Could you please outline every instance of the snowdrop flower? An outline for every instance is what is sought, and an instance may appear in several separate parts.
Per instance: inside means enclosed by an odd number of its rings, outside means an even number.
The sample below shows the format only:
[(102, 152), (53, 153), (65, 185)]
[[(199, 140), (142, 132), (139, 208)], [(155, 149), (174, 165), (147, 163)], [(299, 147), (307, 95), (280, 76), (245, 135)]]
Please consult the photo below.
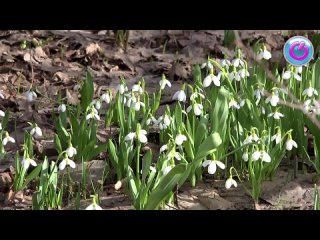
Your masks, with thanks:
[(303, 107), (303, 112), (306, 114), (310, 112), (313, 108), (313, 106), (311, 104), (311, 99), (308, 99), (304, 102)]
[(257, 106), (260, 101), (262, 95), (263, 97), (264, 95), (264, 88), (260, 89), (261, 88), (257, 88), (254, 92), (254, 96), (256, 97), (256, 104)]
[(71, 143), (70, 143), (68, 148), (66, 150), (67, 155), (71, 158), (77, 154), (77, 152), (76, 148), (73, 147)]
[(225, 184), (226, 189), (231, 189), (229, 188), (233, 185), (235, 187), (237, 187), (237, 183), (232, 177), (231, 175), (227, 180)]
[(128, 99), (126, 103), (128, 108), (134, 107), (135, 109), (135, 104), (137, 100), (135, 96), (131, 95), (128, 95)]
[(59, 165), (59, 169), (60, 171), (64, 170), (66, 166), (69, 166), (74, 169), (76, 166), (75, 162), (73, 160), (69, 159), (67, 153), (64, 158)]
[(156, 173), (156, 168), (152, 166), (149, 167), (149, 168), (151, 172)]
[(244, 100), (241, 100), (239, 105), (234, 99), (230, 99), (232, 100), (229, 102), (229, 108), (231, 108), (231, 107), (235, 109), (239, 109), (244, 106), (245, 102)]
[(204, 161), (202, 165), (203, 167), (207, 167), (208, 165), (208, 173), (210, 174), (214, 174), (216, 172), (217, 166), (222, 169), (225, 169), (225, 164), (220, 161), (214, 160), (208, 160)]
[(100, 98), (101, 100), (102, 101), (106, 102), (108, 105), (111, 101), (111, 96), (109, 92), (102, 94)]
[(164, 90), (165, 86), (167, 86), (171, 88), (171, 82), (165, 78), (165, 75), (163, 74), (162, 78), (159, 83), (161, 90)]
[(179, 162), (181, 160), (181, 156), (179, 152), (177, 152), (173, 149), (170, 154), (171, 158), (174, 158), (178, 160)]
[(281, 133), (279, 130), (276, 134), (271, 137), (271, 141), (275, 141), (276, 144), (279, 144), (281, 140)]
[(28, 102), (32, 102), (34, 97), (35, 99), (37, 96), (37, 95), (34, 91), (30, 90), (26, 92), (25, 95)]
[(285, 116), (281, 113), (276, 111), (276, 112), (268, 114), (268, 117), (272, 117), (273, 115), (273, 118), (278, 120), (283, 117)]
[(244, 79), (245, 77), (249, 77), (250, 75), (248, 71), (244, 68), (240, 70), (236, 73), (239, 75), (238, 79), (240, 76), (240, 79)]
[(103, 210), (96, 202), (96, 196), (93, 196), (92, 202), (93, 203), (89, 205), (86, 209), (87, 210)]
[(255, 132), (254, 131), (251, 135), (247, 136), (243, 143), (244, 145), (254, 142), (252, 141), (257, 142), (259, 141), (259, 138)]
[(297, 68), (296, 66), (296, 71), (301, 74), (303, 69), (302, 70), (302, 66), (298, 66)]
[(201, 104), (195, 103), (194, 105), (190, 105), (187, 109), (188, 114), (192, 109), (194, 110), (194, 114), (197, 116), (201, 115), (202, 113), (203, 105)]
[(216, 77), (213, 73), (213, 68), (211, 71), (210, 69), (210, 74), (204, 79), (203, 83), (203, 87), (209, 87), (213, 81), (214, 85), (219, 87), (220, 85), (220, 80), (222, 72), (219, 72), (217, 76)]
[(101, 106), (101, 102), (99, 100), (95, 100), (94, 104), (95, 102), (95, 108), (98, 110), (100, 110)]
[[(171, 121), (170, 117), (169, 116), (165, 114), (163, 118), (161, 115), (161, 118), (160, 116), (158, 120), (159, 124), (159, 128), (162, 129), (160, 130), (165, 129), (170, 125)], [(160, 122), (159, 120), (160, 118)]]
[[(136, 138), (137, 138), (138, 135), (138, 140), (142, 143), (146, 143), (147, 141), (147, 136), (146, 138), (147, 133), (146, 130), (142, 129), (141, 129), (138, 130), (139, 127), (140, 128), (140, 124), (138, 128), (138, 126), (137, 127), (137, 132), (131, 132), (126, 136), (124, 140), (127, 141), (131, 141)], [(136, 133), (139, 132), (139, 134)]]
[(210, 61), (206, 61), (208, 62), (203, 63), (201, 66), (202, 69), (206, 67), (210, 70), (211, 68), (212, 70), (213, 66)]
[(182, 101), (180, 102), (185, 102), (186, 100), (186, 95), (184, 91), (185, 90), (180, 90), (178, 91), (174, 94), (172, 99), (175, 100)]
[(157, 122), (156, 118), (152, 116), (146, 120), (146, 125), (148, 125), (148, 126), (152, 124), (156, 124)]
[(239, 66), (244, 66), (245, 64), (243, 60), (239, 58), (235, 58), (237, 59), (232, 60), (232, 65), (237, 68)]
[(35, 123), (35, 125), (30, 132), (30, 133), (33, 137), (34, 134), (36, 137), (41, 137), (42, 135), (42, 131)]
[(264, 47), (264, 48), (262, 51), (261, 49), (258, 55), (257, 54), (257, 59), (259, 60), (266, 59), (264, 60), (269, 60), (272, 56), (270, 52)]
[(5, 111), (4, 113), (1, 109), (0, 112), (0, 117), (4, 117), (5, 115)]
[(92, 106), (91, 111), (88, 115), (87, 113), (86, 120), (93, 119), (100, 120), (100, 118), (98, 114), (98, 111), (93, 107)]
[(141, 84), (135, 84), (134, 86), (133, 84), (132, 91), (133, 92), (138, 92), (140, 94), (144, 93), (143, 92), (143, 90), (140, 85)]
[(0, 98), (4, 99), (4, 96), (2, 92), (4, 91), (2, 90), (0, 90)]
[(134, 103), (134, 107), (135, 111), (139, 111), (141, 107), (145, 107), (145, 105), (142, 101), (141, 103), (139, 98), (138, 101)]
[(265, 103), (269, 103), (270, 101), (271, 106), (275, 106), (273, 107), (277, 106), (278, 102), (279, 104), (280, 99), (278, 95), (279, 94), (277, 94), (273, 92), (272, 92), (271, 96), (268, 97), (265, 101)]
[(65, 112), (66, 110), (66, 105), (65, 104), (61, 104), (60, 106), (59, 104), (58, 111), (61, 112)]
[(249, 157), (248, 152), (246, 152), (242, 155), (242, 159), (246, 162), (248, 161)]
[(164, 176), (168, 174), (172, 169), (173, 167), (172, 166), (168, 166), (164, 168), (163, 173)]
[(314, 88), (310, 86), (311, 87), (309, 87), (303, 91), (302, 95), (304, 96), (307, 95), (308, 97), (312, 97), (314, 95), (318, 96), (318, 91), (314, 89)]
[(286, 149), (289, 151), (291, 151), (293, 147), (297, 148), (298, 147), (296, 142), (292, 139), (290, 135), (289, 136), (289, 137), (287, 141), (286, 142)]
[(262, 105), (260, 108), (261, 113), (264, 115), (265, 113), (265, 109)]
[(297, 81), (301, 81), (302, 79), (300, 75), (288, 70), (289, 71), (285, 71), (282, 76), (283, 79), (286, 80), (290, 79), (292, 75), (293, 75), (293, 76)]
[(194, 101), (198, 96), (203, 99), (205, 99), (205, 97), (202, 93), (196, 92), (195, 92), (191, 94), (190, 99), (192, 101)]
[(220, 64), (222, 67), (226, 67), (225, 66), (229, 67), (231, 64), (231, 62), (227, 59), (221, 59)]
[(118, 91), (121, 95), (125, 93), (124, 92), (128, 91), (127, 85), (126, 87), (123, 83), (122, 83), (118, 85), (117, 88), (117, 93)]
[(9, 142), (15, 143), (15, 139), (14, 138), (10, 136), (8, 132), (5, 132), (6, 137), (5, 135), (5, 137), (2, 141), (2, 143), (4, 146)]
[(178, 134), (175, 139), (175, 143), (178, 145), (180, 145), (185, 141), (187, 141), (187, 137), (186, 136), (182, 134)]
[(2, 129), (2, 123), (0, 121), (0, 132)]
[(28, 157), (24, 158), (23, 158), (22, 162), (21, 162), (23, 166), (24, 169), (27, 170), (29, 168), (30, 164), (35, 167), (36, 165), (37, 167), (37, 163), (32, 159)]
[(260, 158), (263, 161), (267, 162), (271, 162), (271, 158), (269, 154), (263, 150), (261, 151), (255, 151), (252, 155), (252, 160), (255, 161), (259, 160)]
[(166, 144), (164, 145), (160, 148), (160, 153), (168, 149), (168, 145)]
[(320, 103), (314, 99), (313, 101), (314, 107), (313, 108), (313, 112), (317, 114), (318, 116), (320, 113)]

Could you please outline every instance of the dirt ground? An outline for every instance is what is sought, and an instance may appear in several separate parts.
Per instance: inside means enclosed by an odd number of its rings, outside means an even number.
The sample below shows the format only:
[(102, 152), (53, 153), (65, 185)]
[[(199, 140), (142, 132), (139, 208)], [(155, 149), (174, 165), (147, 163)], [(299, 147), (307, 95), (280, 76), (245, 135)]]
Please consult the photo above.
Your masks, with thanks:
[[(43, 129), (44, 135), (36, 141), (36, 150), (39, 162), (46, 154), (51, 160), (55, 158), (53, 147), (54, 126), (51, 117), (52, 110), (56, 110), (57, 93), (61, 91), (63, 95), (72, 105), (79, 102), (78, 93), (73, 90), (74, 85), (83, 78), (86, 69), (90, 70), (93, 74), (96, 95), (108, 88), (114, 91), (119, 82), (119, 77), (125, 77), (129, 88), (143, 77), (146, 82), (146, 88), (149, 93), (155, 92), (158, 88), (158, 83), (163, 73), (172, 81), (172, 86), (165, 94), (162, 100), (164, 104), (159, 108), (159, 113), (164, 110), (164, 106), (185, 81), (192, 82), (192, 66), (206, 61), (208, 55), (221, 58), (226, 54), (232, 57), (234, 53), (223, 46), (224, 31), (163, 30), (159, 31), (131, 31), (126, 52), (114, 42), (114, 31), (83, 31), (79, 30), (71, 31), (56, 31), (0, 31), (0, 89), (5, 97), (1, 102), (0, 106), (1, 110), (10, 109), (10, 119), (8, 130), (16, 140), (16, 144), (7, 144), (10, 152), (7, 159), (0, 161), (0, 209), (30, 209), (31, 203), (31, 191), (18, 194), (13, 201), (8, 201), (9, 187), (12, 182), (14, 152), (22, 145), (24, 131), (29, 128), (28, 121), (34, 121)], [(179, 190), (178, 199), (178, 206), (168, 206), (167, 209), (253, 209), (252, 199), (246, 194), (241, 185), (235, 189), (225, 190), (223, 181), (215, 181), (208, 179), (195, 188), (185, 185)], [(303, 174), (293, 180), (288, 171), (280, 171), (274, 181), (264, 183), (261, 198), (261, 209), (311, 209), (313, 192), (312, 176)], [(262, 38), (272, 50), (274, 61), (278, 61), (285, 41), (280, 31), (255, 31), (241, 31), (241, 37), (247, 42)], [(106, 209), (132, 209), (130, 200), (123, 192), (114, 190), (114, 182), (106, 186), (101, 198), (101, 206)], [(38, 94), (35, 104), (31, 105), (27, 103), (23, 94), (29, 88), (31, 83), (36, 87)], [(98, 179), (104, 166), (103, 155), (93, 163), (94, 179)], [(108, 137), (108, 132), (102, 128), (99, 132), (99, 139), (104, 142)], [(82, 209), (89, 204), (90, 200), (81, 202)], [(70, 203), (65, 209), (72, 209), (75, 203)], [(21, 45), (26, 40), (27, 49), (22, 49)]]

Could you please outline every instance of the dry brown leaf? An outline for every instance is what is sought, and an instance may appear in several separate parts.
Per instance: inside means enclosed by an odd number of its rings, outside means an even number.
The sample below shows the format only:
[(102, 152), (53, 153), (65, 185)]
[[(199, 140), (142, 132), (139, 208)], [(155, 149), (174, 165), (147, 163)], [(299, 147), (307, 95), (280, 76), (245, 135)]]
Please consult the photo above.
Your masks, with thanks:
[(43, 51), (42, 47), (36, 47), (35, 50), (35, 57), (42, 58), (47, 58), (47, 56), (45, 52)]
[(29, 52), (26, 52), (24, 55), (23, 59), (25, 60), (23, 61), (30, 62), (31, 60), (31, 56)]
[(88, 55), (92, 55), (96, 53), (97, 52), (101, 51), (101, 50), (100, 46), (96, 43), (93, 43), (89, 44), (86, 48), (86, 54)]
[(61, 72), (56, 72), (53, 76), (53, 80), (57, 81), (60, 80), (64, 83), (67, 84), (70, 82), (70, 78), (69, 78), (68, 74)]
[(77, 105), (79, 102), (78, 93), (76, 92), (70, 92), (67, 88), (66, 90), (66, 94), (68, 103), (73, 105)]

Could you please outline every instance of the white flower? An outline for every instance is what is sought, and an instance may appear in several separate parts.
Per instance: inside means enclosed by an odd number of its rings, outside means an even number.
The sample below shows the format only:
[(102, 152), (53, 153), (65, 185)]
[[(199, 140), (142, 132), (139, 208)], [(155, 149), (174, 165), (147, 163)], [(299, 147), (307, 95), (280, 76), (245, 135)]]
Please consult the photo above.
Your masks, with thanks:
[(287, 71), (285, 72), (284, 72), (282, 76), (284, 80), (287, 80), (291, 78), (291, 77), (293, 73), (294, 78), (299, 81), (303, 80), (302, 79), (300, 75), (292, 72), (291, 71)]
[(69, 146), (66, 150), (67, 155), (71, 158), (77, 154), (77, 152), (76, 147), (75, 149), (72, 145), (70, 146)]
[(226, 189), (228, 189), (233, 185), (235, 187), (237, 187), (237, 182), (231, 177), (229, 177), (226, 182), (225, 185)]
[(61, 162), (59, 165), (59, 169), (60, 171), (64, 170), (67, 165), (68, 165), (72, 168), (75, 168), (76, 166), (75, 162), (72, 160), (67, 157), (69, 156), (65, 156), (65, 157)]
[[(146, 130), (142, 129), (140, 129), (139, 136), (138, 135), (138, 140), (142, 143), (146, 143), (147, 141), (147, 136), (146, 138), (147, 133)], [(127, 141), (131, 141), (137, 137), (137, 133), (135, 132), (130, 132), (125, 138), (124, 140)]]
[(282, 133), (278, 132), (276, 134), (271, 137), (271, 141), (275, 141), (277, 145), (278, 144), (279, 144), (281, 140), (281, 134)]
[(108, 105), (110, 103), (111, 99), (110, 94), (109, 93), (105, 93), (103, 94), (102, 94), (100, 98), (102, 102), (103, 101), (106, 102)]
[(311, 104), (311, 99), (308, 99), (304, 102), (303, 107), (303, 111), (305, 114), (312, 110), (313, 108), (313, 106)]
[(209, 87), (211, 84), (213, 82), (215, 86), (220, 86), (220, 82), (221, 72), (217, 75), (219, 76), (215, 76), (214, 74), (210, 74), (204, 79), (203, 83), (203, 87)]
[(148, 125), (153, 124), (157, 123), (157, 120), (152, 116), (146, 120), (146, 125), (150, 126)]
[(35, 99), (37, 96), (37, 95), (34, 91), (30, 90), (26, 92), (25, 95), (28, 102), (32, 102), (34, 97)]
[(250, 76), (249, 72), (245, 69), (244, 68), (240, 70), (239, 70), (237, 74), (238, 74), (241, 79), (245, 79), (243, 78), (248, 77)]
[(32, 166), (37, 166), (37, 164), (33, 159), (29, 158), (23, 158), (22, 162), (21, 162), (23, 166), (23, 167), (26, 171), (29, 167), (31, 163)]
[(255, 96), (257, 100), (256, 101), (257, 106), (261, 98), (261, 96), (264, 96), (264, 89), (263, 88), (261, 89), (259, 88), (254, 91), (254, 96)]
[(222, 67), (229, 66), (231, 65), (231, 62), (227, 59), (221, 59), (220, 64)]
[(187, 109), (187, 112), (190, 112), (192, 108), (194, 110), (194, 114), (197, 116), (198, 116), (202, 114), (203, 105), (201, 104), (195, 103), (194, 105), (190, 105)]
[(127, 85), (126, 87), (124, 84), (119, 84), (117, 87), (117, 93), (118, 91), (121, 95), (124, 94), (125, 91), (128, 91)]
[(217, 166), (222, 169), (225, 169), (225, 164), (220, 161), (214, 160), (208, 160), (204, 161), (202, 165), (203, 167), (207, 167), (208, 165), (208, 173), (210, 174), (214, 174), (216, 172)]
[(159, 83), (159, 84), (161, 88), (162, 91), (165, 87), (166, 86), (171, 87), (171, 85), (170, 81), (165, 78), (162, 78)]
[(35, 126), (30, 132), (31, 135), (35, 135), (37, 137), (41, 137), (42, 135), (42, 130), (37, 126)]
[(151, 171), (152, 172), (156, 173), (156, 168), (152, 166), (149, 167), (149, 168)]
[(299, 67), (296, 67), (297, 72), (301, 74), (303, 69), (302, 70), (302, 66), (297, 66)]
[(249, 158), (249, 156), (247, 152), (246, 152), (242, 155), (242, 159), (247, 162)]
[(142, 102), (138, 101), (134, 103), (134, 107), (135, 111), (139, 111), (141, 107), (145, 107), (145, 104)]
[(134, 107), (135, 109), (135, 104), (137, 100), (135, 96), (130, 95), (127, 97), (129, 97), (126, 103), (128, 108)]
[(164, 145), (160, 148), (160, 153), (168, 149), (168, 145), (166, 144)]
[(95, 100), (91, 103), (95, 105), (95, 109), (100, 110), (101, 106), (101, 102), (99, 100)]
[(2, 123), (0, 121), (0, 132), (2, 129)]
[(277, 106), (277, 105), (279, 101), (280, 100), (278, 95), (276, 94), (272, 94), (272, 95), (268, 97), (265, 101), (265, 103), (269, 103), (269, 101), (272, 106)]
[(235, 109), (240, 109), (241, 106), (233, 99), (229, 102), (229, 108), (233, 107)]
[(2, 142), (4, 146), (9, 142), (15, 143), (15, 139), (12, 137), (8, 135), (10, 134), (6, 133), (6, 135), (4, 139), (3, 138)]
[(197, 98), (199, 95), (203, 100), (205, 97), (202, 93), (196, 92), (195, 92), (191, 94), (190, 99), (192, 101), (196, 100), (194, 99)]
[(273, 115), (273, 118), (278, 120), (283, 117), (285, 116), (281, 113), (276, 111), (276, 112), (268, 114), (268, 117), (272, 117)]
[(178, 145), (180, 145), (185, 141), (187, 141), (187, 137), (186, 136), (182, 134), (178, 134), (175, 139), (175, 143)]
[(139, 92), (139, 94), (142, 94), (143, 92), (143, 90), (139, 84), (135, 84), (134, 86), (133, 84), (132, 91), (133, 92)]
[(177, 100), (183, 102), (187, 101), (186, 100), (186, 95), (184, 91), (182, 90), (180, 90), (176, 92), (173, 96), (173, 100)]
[(2, 94), (3, 90), (0, 90), (0, 98), (4, 99), (4, 95)]
[(164, 176), (168, 174), (172, 169), (172, 166), (166, 166), (168, 167), (164, 168), (163, 173)]
[(298, 147), (296, 142), (292, 139), (288, 139), (286, 142), (286, 149), (289, 151), (291, 151), (293, 147), (297, 148)]
[(238, 58), (237, 58), (233, 60), (232, 59), (232, 64), (234, 67), (238, 67), (239, 65), (244, 66), (244, 61)]
[(90, 204), (86, 209), (87, 210), (103, 210), (98, 204), (94, 203)]
[(171, 122), (171, 120), (169, 116), (165, 114), (164, 116), (160, 116), (156, 122), (154, 123), (157, 125), (159, 125), (160, 130), (166, 129), (170, 124)]
[(0, 112), (0, 117), (4, 117), (5, 115), (5, 111), (4, 113), (1, 109)]
[(88, 115), (87, 113), (86, 120), (93, 119), (100, 120), (100, 118), (98, 114), (98, 111), (93, 107), (92, 109), (91, 107), (91, 111)]
[(310, 87), (304, 90), (302, 94), (303, 95), (307, 95), (308, 97), (312, 97), (314, 95), (318, 96), (318, 94), (317, 90), (316, 90), (310, 86)]
[(212, 69), (213, 68), (213, 64), (212, 66), (211, 62), (208, 61), (208, 62), (203, 63), (201, 66), (202, 69), (206, 67), (209, 69)]
[(257, 57), (258, 60), (263, 60), (261, 59), (269, 60), (272, 56), (270, 52), (267, 50), (265, 49), (259, 53)]
[(294, 72), (294, 77), (297, 81), (301, 81), (302, 79), (303, 78), (299, 75), (295, 73)]
[(263, 151), (255, 151), (252, 155), (252, 160), (255, 161), (259, 160), (260, 158), (263, 161), (267, 162), (271, 162), (271, 158), (269, 154), (267, 152)]
[(264, 115), (265, 113), (265, 109), (262, 105), (260, 109), (262, 114)]
[(65, 112), (66, 110), (66, 105), (65, 104), (61, 104), (60, 106), (59, 104), (58, 111), (61, 112)]
[(171, 157), (173, 157), (179, 161), (181, 160), (181, 157), (180, 153), (179, 153), (174, 150), (170, 153), (171, 155)]

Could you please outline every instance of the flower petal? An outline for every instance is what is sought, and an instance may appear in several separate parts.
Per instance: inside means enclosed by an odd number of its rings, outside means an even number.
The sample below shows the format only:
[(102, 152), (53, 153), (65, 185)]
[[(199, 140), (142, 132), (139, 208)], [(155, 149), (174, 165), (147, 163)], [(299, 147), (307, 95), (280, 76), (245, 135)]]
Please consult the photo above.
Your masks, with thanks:
[(216, 161), (211, 161), (211, 162), (208, 167), (208, 173), (210, 174), (214, 174), (216, 171)]

